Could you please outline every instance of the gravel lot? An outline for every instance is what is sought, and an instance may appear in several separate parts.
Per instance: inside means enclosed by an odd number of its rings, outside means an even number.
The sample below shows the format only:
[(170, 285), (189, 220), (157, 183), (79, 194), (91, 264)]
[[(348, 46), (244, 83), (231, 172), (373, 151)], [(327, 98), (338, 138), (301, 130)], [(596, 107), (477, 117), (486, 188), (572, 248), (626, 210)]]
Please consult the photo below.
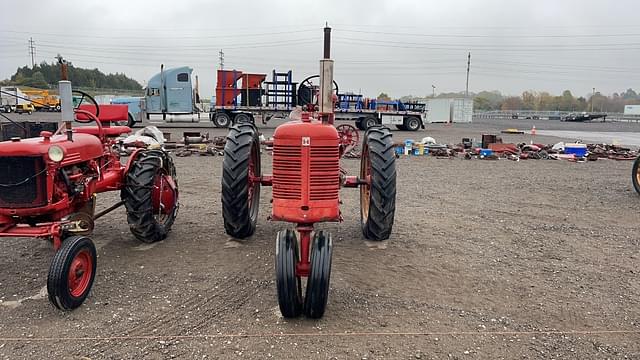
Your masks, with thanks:
[[(344, 223), (318, 225), (332, 232), (335, 242), (331, 293), (325, 318), (315, 322), (307, 319), (285, 320), (279, 316), (274, 278), (275, 233), (288, 224), (268, 222), (270, 189), (263, 189), (257, 234), (245, 241), (234, 241), (224, 234), (220, 206), (221, 156), (176, 158), (181, 192), (181, 209), (171, 234), (165, 241), (152, 245), (138, 244), (129, 233), (123, 208), (99, 220), (93, 238), (99, 248), (98, 271), (92, 293), (84, 306), (71, 313), (61, 313), (48, 304), (43, 290), (52, 250), (46, 242), (27, 239), (4, 239), (0, 255), (0, 358), (215, 359), (240, 358), (389, 359), (518, 359), (608, 359), (640, 359), (640, 238), (638, 232), (640, 197), (633, 191), (630, 176), (632, 162), (606, 160), (584, 163), (557, 161), (485, 161), (424, 157), (399, 159), (396, 221), (391, 239), (379, 245), (363, 242), (359, 224), (358, 190), (342, 189)], [(507, 121), (485, 120), (471, 124), (431, 125), (420, 133), (393, 132), (397, 140), (430, 136), (441, 142), (452, 142), (509, 127), (531, 128), (534, 122), (538, 130), (640, 131), (639, 124), (594, 123), (586, 124), (515, 120)], [(105, 208), (118, 199), (118, 193), (101, 194), (98, 208)], [(530, 135), (503, 135), (505, 142), (530, 141)], [(360, 160), (342, 160), (349, 173), (356, 173)], [(538, 136), (536, 142), (553, 143), (560, 138)], [(263, 170), (270, 172), (271, 158), (264, 154)], [(199, 130), (222, 136), (224, 130)], [(271, 126), (262, 129), (267, 137), (274, 131)]]

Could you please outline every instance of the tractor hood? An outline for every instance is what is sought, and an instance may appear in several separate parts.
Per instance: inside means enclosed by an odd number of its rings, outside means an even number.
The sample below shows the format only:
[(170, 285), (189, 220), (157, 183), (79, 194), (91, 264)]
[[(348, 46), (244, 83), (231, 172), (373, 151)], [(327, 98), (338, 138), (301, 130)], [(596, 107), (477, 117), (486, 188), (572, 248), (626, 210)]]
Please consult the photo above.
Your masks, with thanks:
[(40, 137), (36, 138), (23, 139), (0, 142), (0, 157), (15, 156), (42, 156), (49, 160), (48, 157), (49, 148), (55, 145), (59, 147), (63, 150), (64, 156), (61, 165), (64, 166), (87, 161), (100, 157), (103, 153), (103, 145), (99, 138), (94, 135), (75, 133), (73, 135), (73, 141), (68, 141), (66, 135), (58, 135), (47, 138)]

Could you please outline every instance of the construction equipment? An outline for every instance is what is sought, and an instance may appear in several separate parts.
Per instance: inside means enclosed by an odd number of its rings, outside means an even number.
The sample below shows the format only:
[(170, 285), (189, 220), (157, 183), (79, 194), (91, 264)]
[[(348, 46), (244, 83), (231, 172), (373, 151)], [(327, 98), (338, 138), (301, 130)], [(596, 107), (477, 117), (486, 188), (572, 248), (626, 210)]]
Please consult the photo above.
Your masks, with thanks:
[[(73, 107), (71, 82), (64, 80), (59, 83), (62, 108), (62, 123), (57, 132), (41, 131), (40, 137), (27, 139), (14, 138), (0, 143), (0, 237), (22, 237), (43, 238), (52, 241), (55, 251), (47, 279), (47, 289), (50, 302), (60, 310), (71, 310), (80, 306), (89, 294), (96, 272), (96, 249), (89, 236), (92, 232), (95, 220), (123, 205), (126, 209), (129, 226), (134, 237), (143, 242), (154, 242), (164, 239), (171, 228), (178, 210), (178, 187), (172, 158), (163, 149), (137, 148), (132, 152), (125, 165), (121, 163), (116, 138), (131, 131), (127, 126), (111, 126), (111, 123), (127, 119), (127, 107), (123, 105), (100, 105), (88, 94), (73, 90), (92, 104)], [(95, 212), (96, 193), (121, 190), (121, 201), (99, 213)], [(95, 122), (95, 126), (72, 127), (73, 120), (83, 123)]]
[(23, 89), (22, 91), (28, 98), (32, 100), (32, 103), (36, 111), (59, 111), (61, 110), (59, 97), (56, 95), (50, 94), (48, 90), (34, 89)]
[[(333, 62), (330, 58), (330, 27), (324, 29), (324, 58), (320, 62), (320, 82), (317, 102), (311, 112), (301, 112), (299, 120), (292, 120), (276, 128), (273, 137), (273, 175), (261, 174), (260, 141), (256, 127), (250, 123), (237, 123), (230, 128), (224, 150), (222, 186), (222, 206), (225, 230), (231, 236), (242, 239), (251, 236), (256, 228), (261, 186), (273, 186), (273, 192), (271, 220), (294, 223), (296, 228), (278, 232), (276, 239), (276, 281), (279, 307), (284, 318), (296, 317), (303, 313), (310, 318), (323, 317), (327, 303), (331, 270), (333, 243), (331, 233), (321, 230), (314, 231), (314, 224), (320, 222), (338, 222), (342, 220), (340, 209), (339, 191), (341, 187), (360, 188), (361, 228), (365, 238), (379, 241), (388, 239), (391, 233), (394, 219), (396, 192), (396, 176), (394, 146), (389, 128), (374, 125), (365, 132), (362, 147), (360, 175), (349, 177), (340, 165), (340, 160), (358, 132), (354, 127), (338, 130), (333, 126), (336, 97), (333, 87)], [(307, 277), (305, 296), (302, 296), (302, 277)]]

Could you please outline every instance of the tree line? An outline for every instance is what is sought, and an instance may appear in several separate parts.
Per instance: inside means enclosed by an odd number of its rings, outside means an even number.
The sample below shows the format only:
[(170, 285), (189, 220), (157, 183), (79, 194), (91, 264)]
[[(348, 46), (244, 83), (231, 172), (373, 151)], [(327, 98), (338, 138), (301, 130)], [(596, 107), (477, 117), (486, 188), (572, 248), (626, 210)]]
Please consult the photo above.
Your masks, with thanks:
[[(97, 69), (85, 69), (76, 67), (69, 63), (68, 66), (68, 77), (73, 83), (74, 87), (98, 89), (142, 90), (141, 84), (122, 73), (106, 74)], [(27, 86), (44, 89), (53, 89), (57, 88), (57, 84), (61, 77), (59, 64), (55, 63), (50, 63), (43, 62), (32, 67), (25, 66), (17, 69), (16, 73), (9, 78), (0, 82), (1, 85), (12, 85)]]
[(605, 112), (624, 112), (624, 105), (636, 104), (640, 104), (640, 95), (630, 88), (625, 91), (607, 96), (599, 92), (587, 97), (575, 97), (569, 90), (565, 90), (562, 95), (556, 96), (544, 91), (540, 92), (530, 91), (525, 91), (519, 96), (504, 96), (498, 91), (482, 91), (474, 96), (474, 108), (476, 111), (503, 110), (524, 110), (547, 111), (565, 111), (580, 112), (584, 111)]

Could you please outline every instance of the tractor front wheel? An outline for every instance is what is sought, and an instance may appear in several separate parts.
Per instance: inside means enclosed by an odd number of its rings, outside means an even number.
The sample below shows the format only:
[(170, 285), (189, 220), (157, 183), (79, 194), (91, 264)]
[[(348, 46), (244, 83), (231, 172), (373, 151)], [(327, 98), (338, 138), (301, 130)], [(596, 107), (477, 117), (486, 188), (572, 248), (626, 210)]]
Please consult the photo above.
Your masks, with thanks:
[(151, 243), (162, 240), (166, 237), (174, 222), (178, 211), (178, 187), (175, 167), (171, 158), (168, 154), (160, 150), (149, 150), (141, 152), (133, 163), (126, 175), (125, 184), (121, 192), (121, 196), (127, 211), (127, 218), (132, 234), (139, 240), (146, 243)]
[(639, 195), (640, 193), (640, 155), (634, 162), (632, 170), (632, 182), (635, 190)]
[(307, 317), (315, 319), (321, 318), (324, 314), (328, 299), (332, 259), (332, 239), (330, 234), (326, 234), (322, 231), (315, 232), (310, 258), (311, 263), (309, 276), (307, 282), (304, 306), (304, 312)]
[(396, 172), (394, 147), (390, 130), (384, 127), (377, 126), (367, 130), (362, 147), (360, 178), (368, 182), (360, 187), (361, 225), (364, 237), (370, 240), (386, 240), (390, 236), (394, 220), (396, 193)]
[(294, 318), (300, 315), (302, 311), (301, 278), (295, 274), (296, 266), (299, 260), (297, 240), (295, 234), (292, 230), (288, 230), (278, 232), (276, 242), (276, 277), (278, 300), (280, 311), (284, 318)]
[(95, 277), (97, 257), (95, 247), (91, 239), (85, 236), (72, 236), (65, 239), (61, 247), (54, 256), (50, 268), (47, 281), (47, 288), (49, 301), (57, 308), (61, 310), (72, 310), (82, 305), (90, 291)]
[(253, 124), (245, 123), (238, 123), (230, 128), (224, 150), (222, 185), (222, 207), (225, 231), (231, 236), (241, 239), (251, 236), (255, 231), (258, 215), (260, 192), (260, 183), (259, 178), (261, 173), (260, 154), (260, 144), (257, 130)]

